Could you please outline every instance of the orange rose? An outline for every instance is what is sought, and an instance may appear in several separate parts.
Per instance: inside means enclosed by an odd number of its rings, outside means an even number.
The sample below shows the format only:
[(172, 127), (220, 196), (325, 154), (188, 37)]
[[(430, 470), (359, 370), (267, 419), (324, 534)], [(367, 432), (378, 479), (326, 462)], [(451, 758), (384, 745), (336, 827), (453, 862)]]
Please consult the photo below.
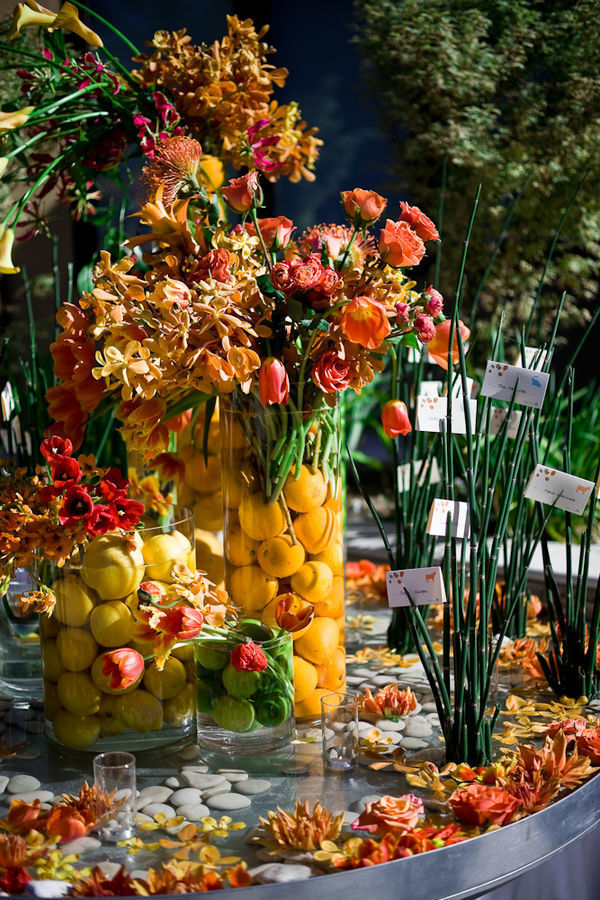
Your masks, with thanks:
[(348, 218), (353, 224), (360, 225), (366, 223), (372, 223), (376, 221), (382, 213), (387, 204), (387, 199), (383, 197), (374, 191), (357, 188), (351, 191), (345, 191), (341, 192), (341, 198), (344, 210)]
[(345, 306), (340, 321), (340, 327), (345, 336), (351, 341), (369, 349), (376, 349), (385, 339), (391, 330), (385, 306), (380, 302), (364, 296), (357, 296)]
[(424, 807), (421, 799), (412, 794), (406, 794), (399, 797), (385, 796), (376, 801), (367, 804), (365, 809), (351, 825), (353, 830), (359, 830), (382, 835), (390, 833), (401, 834), (414, 829), (424, 812)]
[(513, 796), (503, 787), (476, 783), (455, 790), (450, 798), (449, 802), (454, 814), (459, 821), (466, 824), (480, 826), (493, 824), (498, 825), (503, 825), (510, 822), (521, 804), (517, 798)]
[[(427, 344), (427, 349), (430, 355), (438, 365), (447, 370), (448, 366), (448, 351), (451, 320), (448, 319), (436, 326), (436, 334), (432, 341)], [(453, 366), (459, 361), (458, 340), (455, 328), (453, 336), (452, 360)], [(463, 344), (467, 341), (470, 335), (470, 330), (459, 320), (459, 326)]]
[(435, 225), (418, 207), (410, 207), (406, 202), (401, 202), (401, 213), (399, 220), (408, 223), (409, 225), (423, 241), (434, 240), (440, 240), (439, 234)]
[(247, 173), (239, 178), (231, 179), (226, 186), (220, 190), (230, 208), (237, 212), (241, 213), (246, 212), (251, 209), (259, 195), (260, 191), (257, 173), (253, 171)]
[(575, 738), (580, 755), (589, 756), (592, 765), (596, 766), (600, 765), (600, 729), (596, 728), (588, 728)]
[[(281, 249), (286, 247), (289, 242), (294, 225), (291, 220), (284, 216), (279, 216), (271, 218), (259, 219), (258, 225), (267, 249)], [(256, 235), (256, 229), (252, 223), (245, 223), (245, 229), (251, 235)]]
[(425, 247), (423, 241), (412, 229), (409, 224), (404, 221), (395, 222), (388, 219), (385, 226), (380, 233), (378, 247), (385, 262), (394, 267), (414, 266), (419, 264), (425, 253)]
[(354, 368), (349, 361), (343, 358), (335, 351), (331, 350), (322, 354), (317, 361), (312, 371), (312, 378), (316, 385), (325, 393), (333, 393), (346, 390), (356, 373)]

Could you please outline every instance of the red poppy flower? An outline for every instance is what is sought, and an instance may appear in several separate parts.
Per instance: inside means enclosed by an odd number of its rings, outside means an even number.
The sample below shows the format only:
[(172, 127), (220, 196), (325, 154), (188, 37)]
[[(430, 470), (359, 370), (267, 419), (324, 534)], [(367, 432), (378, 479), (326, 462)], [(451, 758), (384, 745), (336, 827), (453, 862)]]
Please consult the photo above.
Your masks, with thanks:
[(43, 456), (47, 461), (51, 461), (56, 456), (70, 457), (73, 451), (73, 443), (67, 438), (62, 437), (58, 435), (54, 435), (42, 441), (40, 446), (40, 450)]
[(67, 527), (74, 526), (78, 524), (85, 523), (93, 511), (94, 505), (86, 487), (80, 486), (75, 484), (67, 488), (59, 514), (59, 523)]
[(264, 671), (268, 666), (268, 661), (264, 652), (260, 646), (251, 641), (237, 645), (231, 652), (231, 663), (237, 671)]
[(117, 522), (116, 526), (124, 530), (129, 530), (133, 528), (138, 524), (145, 512), (145, 508), (143, 503), (124, 497), (126, 498), (117, 498), (111, 505), (111, 511), (114, 515)]
[(93, 508), (86, 522), (86, 529), (89, 534), (95, 536), (102, 535), (114, 530), (119, 527), (119, 521), (112, 507), (101, 504), (96, 504)]
[(111, 501), (119, 497), (125, 496), (129, 487), (129, 483), (128, 479), (124, 477), (118, 468), (114, 467), (107, 472), (98, 485), (98, 490), (104, 499)]

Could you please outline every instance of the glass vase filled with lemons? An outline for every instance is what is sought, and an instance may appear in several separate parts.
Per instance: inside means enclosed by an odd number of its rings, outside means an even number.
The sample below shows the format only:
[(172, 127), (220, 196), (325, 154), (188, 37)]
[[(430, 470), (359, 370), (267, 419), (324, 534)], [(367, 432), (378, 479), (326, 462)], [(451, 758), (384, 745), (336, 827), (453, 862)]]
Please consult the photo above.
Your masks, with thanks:
[(41, 616), (40, 629), (44, 683), (44, 696), (47, 733), (51, 740), (75, 750), (145, 749), (188, 738), (195, 730), (195, 671), (192, 646), (181, 643), (201, 629), (202, 617), (197, 601), (199, 584), (195, 571), (194, 530), (192, 512), (184, 507), (172, 506), (159, 517), (145, 516), (137, 530), (109, 532), (96, 537), (74, 553), (64, 567), (54, 569), (46, 581), (56, 600), (50, 616)]

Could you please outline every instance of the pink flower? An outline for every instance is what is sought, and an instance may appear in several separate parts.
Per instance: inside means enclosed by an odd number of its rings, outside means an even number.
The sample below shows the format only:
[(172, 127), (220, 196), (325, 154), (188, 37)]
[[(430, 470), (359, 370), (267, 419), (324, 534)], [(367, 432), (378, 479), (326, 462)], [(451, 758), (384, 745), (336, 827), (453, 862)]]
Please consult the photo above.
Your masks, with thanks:
[(248, 148), (254, 163), (258, 169), (265, 172), (269, 172), (279, 168), (281, 164), (269, 159), (261, 148), (270, 146), (274, 146), (278, 144), (280, 140), (280, 136), (265, 136), (261, 138), (255, 137), (261, 129), (270, 124), (271, 119), (263, 118), (254, 125), (249, 128), (247, 134), (248, 144)]
[(398, 325), (405, 325), (409, 323), (410, 310), (409, 305), (405, 303), (398, 302), (396, 305), (397, 321)]
[(282, 362), (274, 357), (267, 357), (261, 365), (258, 377), (260, 398), (263, 406), (275, 404), (285, 404), (288, 402), (290, 385), (288, 375)]
[(440, 240), (439, 234), (433, 222), (417, 207), (410, 207), (406, 202), (401, 202), (401, 213), (399, 220), (408, 223), (409, 225), (423, 241), (434, 240)]
[(405, 403), (399, 400), (390, 400), (383, 406), (381, 418), (384, 431), (387, 436), (394, 439), (400, 435), (404, 436), (412, 431), (412, 426), (410, 421)]
[(419, 264), (425, 253), (425, 247), (422, 240), (405, 221), (394, 222), (388, 219), (385, 226), (380, 232), (378, 246), (382, 257), (386, 263), (394, 267), (414, 266)]
[(424, 293), (425, 303), (425, 308), (428, 314), (435, 318), (437, 316), (443, 311), (443, 297), (440, 292), (435, 289), (431, 286), (429, 286)]
[(260, 195), (260, 190), (258, 180), (257, 172), (250, 172), (238, 178), (231, 179), (225, 187), (221, 188), (221, 192), (230, 208), (237, 212), (241, 213), (246, 212), (252, 208)]
[(431, 317), (424, 314), (419, 314), (415, 320), (414, 326), (418, 339), (423, 343), (428, 343), (434, 339), (436, 335), (436, 327)]

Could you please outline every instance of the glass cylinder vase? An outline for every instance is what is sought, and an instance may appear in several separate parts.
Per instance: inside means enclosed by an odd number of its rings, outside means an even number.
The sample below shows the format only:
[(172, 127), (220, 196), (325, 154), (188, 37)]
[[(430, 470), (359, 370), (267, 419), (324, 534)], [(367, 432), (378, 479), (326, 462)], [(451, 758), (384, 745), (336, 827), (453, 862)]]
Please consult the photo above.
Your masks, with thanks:
[(197, 740), (203, 748), (234, 757), (268, 753), (289, 744), (294, 737), (292, 640), (290, 633), (277, 628), (271, 629), (259, 620), (243, 618), (230, 627), (221, 629), (219, 637), (199, 638), (195, 645), (197, 705)]
[(195, 571), (193, 516), (189, 509), (173, 506), (158, 519), (145, 518), (140, 529), (129, 535), (117, 531), (96, 537), (62, 568), (54, 568), (47, 581), (56, 598), (52, 616), (40, 616), (40, 626), (47, 735), (52, 741), (73, 749), (100, 752), (111, 750), (143, 750), (182, 740), (195, 733), (195, 670), (191, 645), (174, 646), (163, 668), (154, 659), (163, 649), (159, 633), (149, 626), (141, 607), (148, 607), (151, 595), (159, 608), (172, 609), (182, 573)]
[(15, 570), (4, 592), (0, 598), (2, 606), (0, 613), (0, 690), (19, 699), (27, 699), (41, 696), (42, 688), (42, 676), (38, 614), (23, 615), (19, 610), (19, 598), (35, 587), (34, 575), (30, 567)]
[(225, 584), (232, 603), (246, 616), (252, 616), (270, 626), (281, 624), (292, 629), (293, 645), (295, 713), (298, 719), (319, 719), (321, 695), (345, 688), (344, 611), (344, 570), (340, 412), (337, 404), (304, 410), (276, 404), (263, 408), (255, 393), (244, 395), (238, 390), (221, 401), (224, 520)]

